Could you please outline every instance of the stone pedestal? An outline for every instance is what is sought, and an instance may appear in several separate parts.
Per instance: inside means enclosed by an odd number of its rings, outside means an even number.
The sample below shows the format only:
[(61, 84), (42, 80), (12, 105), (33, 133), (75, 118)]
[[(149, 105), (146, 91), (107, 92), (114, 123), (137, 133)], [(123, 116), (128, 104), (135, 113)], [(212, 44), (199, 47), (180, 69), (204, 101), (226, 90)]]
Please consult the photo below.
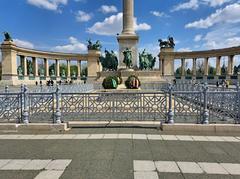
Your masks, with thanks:
[(117, 38), (119, 45), (119, 62), (120, 60), (119, 68), (122, 69), (126, 68), (126, 66), (123, 62), (124, 58), (123, 51), (127, 49), (125, 48), (129, 48), (132, 52), (132, 58), (133, 68), (136, 69), (137, 69), (138, 63), (137, 65), (138, 53), (138, 49), (137, 45), (139, 40), (139, 37), (136, 35), (129, 35), (121, 34), (123, 35), (119, 35)]
[(13, 84), (13, 80), (14, 81), (18, 80), (17, 67), (17, 52), (13, 49), (17, 46), (11, 41), (5, 41), (1, 44), (2, 54), (2, 81), (5, 83)]
[(173, 48), (161, 48), (161, 53), (160, 51), (159, 57), (162, 62), (163, 66), (162, 64), (162, 73), (164, 77), (173, 77), (174, 75), (174, 56), (168, 55), (170, 54), (175, 51), (174, 50)]
[(89, 50), (88, 53), (88, 80), (93, 81), (91, 80), (96, 80), (97, 78), (97, 73), (100, 72), (100, 63), (99, 58), (101, 54), (101, 52), (96, 50)]

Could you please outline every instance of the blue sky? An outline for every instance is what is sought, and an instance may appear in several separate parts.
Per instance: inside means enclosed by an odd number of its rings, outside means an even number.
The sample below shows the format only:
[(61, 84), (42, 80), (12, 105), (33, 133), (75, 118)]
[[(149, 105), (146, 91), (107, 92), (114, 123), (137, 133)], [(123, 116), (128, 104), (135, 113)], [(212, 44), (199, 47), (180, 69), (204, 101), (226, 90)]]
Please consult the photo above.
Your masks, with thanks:
[[(11, 33), (17, 45), (29, 48), (52, 51), (76, 52), (81, 53), (86, 51), (86, 40), (90, 38), (94, 40), (100, 40), (103, 45), (103, 49), (118, 50), (118, 46), (115, 34), (121, 32), (122, 4), (122, 0), (0, 0), (0, 31), (7, 31)], [(165, 39), (168, 35), (172, 35), (176, 41), (176, 50), (181, 51), (187, 51), (220, 48), (240, 45), (240, 0), (135, 0), (136, 30), (140, 37), (140, 41), (139, 46), (140, 50), (145, 48), (150, 52), (156, 55), (159, 51), (157, 40), (160, 38)], [(3, 40), (2, 35), (0, 40)]]

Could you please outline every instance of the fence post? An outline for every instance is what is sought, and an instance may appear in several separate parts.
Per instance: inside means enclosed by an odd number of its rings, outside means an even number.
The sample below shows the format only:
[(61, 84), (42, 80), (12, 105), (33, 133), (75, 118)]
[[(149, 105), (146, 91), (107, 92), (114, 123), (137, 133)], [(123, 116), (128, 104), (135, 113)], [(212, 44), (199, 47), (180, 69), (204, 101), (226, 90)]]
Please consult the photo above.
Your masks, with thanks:
[(239, 86), (239, 82), (237, 82), (236, 87), (237, 92), (236, 105), (237, 111), (238, 111), (236, 124), (240, 124), (240, 100), (239, 102), (240, 98), (240, 93)]
[(28, 90), (26, 86), (24, 84), (23, 90), (24, 104), (23, 116), (23, 120), (24, 124), (28, 124), (29, 122), (29, 116), (28, 108), (27, 104), (28, 106), (27, 99), (27, 92)]
[(207, 101), (208, 101), (207, 94), (208, 90), (208, 86), (207, 83), (204, 83), (203, 89), (204, 101), (204, 108), (203, 115), (203, 119), (202, 123), (205, 124), (209, 124), (209, 114)]
[(174, 124), (174, 114), (172, 108), (172, 96), (173, 88), (172, 84), (169, 84), (168, 88), (169, 98), (169, 104), (168, 117), (168, 121), (166, 121), (170, 124)]
[(57, 84), (56, 90), (56, 94), (55, 92), (56, 96), (56, 111), (55, 115), (56, 121), (57, 124), (61, 124), (61, 119), (60, 104), (59, 98), (60, 94), (60, 91), (59, 93), (60, 89), (58, 85)]

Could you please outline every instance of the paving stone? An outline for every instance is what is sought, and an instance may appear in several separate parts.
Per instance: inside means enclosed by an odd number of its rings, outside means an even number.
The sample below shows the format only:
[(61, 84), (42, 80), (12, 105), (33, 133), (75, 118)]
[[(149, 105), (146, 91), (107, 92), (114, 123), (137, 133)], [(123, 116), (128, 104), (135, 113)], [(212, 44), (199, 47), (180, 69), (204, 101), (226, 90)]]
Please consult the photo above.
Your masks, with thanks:
[(134, 172), (134, 179), (159, 179), (157, 172)]
[(133, 139), (142, 140), (146, 140), (147, 138), (148, 137), (144, 134), (133, 134)]
[(23, 170), (41, 170), (45, 168), (51, 161), (52, 160), (33, 160), (31, 161), (26, 165), (21, 169)]
[(52, 140), (57, 139), (61, 139), (62, 135), (49, 135), (45, 138), (48, 139), (54, 139)]
[(209, 141), (207, 137), (203, 136), (192, 136), (193, 140), (196, 141)]
[(118, 138), (121, 139), (132, 139), (132, 134), (119, 134)]
[(189, 173), (198, 174), (203, 173), (203, 171), (199, 166), (197, 163), (193, 162), (177, 162), (177, 164), (179, 167), (182, 173)]
[(217, 142), (221, 142), (225, 141), (222, 137), (218, 136), (206, 136), (209, 141)]
[(65, 134), (60, 136), (62, 137), (59, 139), (72, 139), (76, 137), (76, 135), (74, 134)]
[(228, 170), (226, 171), (232, 175), (240, 175), (240, 164), (236, 164), (226, 163), (221, 163), (220, 165), (226, 170)]
[(216, 163), (207, 163), (201, 162), (199, 163), (198, 163), (201, 168), (208, 174), (228, 174), (228, 173), (220, 164)]
[(91, 135), (89, 134), (79, 134), (75, 135), (76, 136), (72, 138), (74, 139), (86, 139)]
[(104, 135), (105, 134), (92, 134), (87, 138), (90, 139), (103, 139)]
[(2, 170), (19, 170), (29, 163), (31, 160), (12, 160), (9, 162), (0, 169)]
[(43, 171), (38, 174), (34, 179), (59, 179), (63, 173), (65, 171), (61, 170), (57, 170), (59, 171), (53, 170), (45, 170), (47, 171)]
[(2, 167), (7, 164), (10, 160), (4, 159), (2, 160), (0, 160), (0, 170), (1, 168)]
[(161, 136), (159, 135), (147, 135), (147, 138), (150, 140), (163, 140)]
[(156, 168), (153, 161), (143, 160), (134, 160), (133, 164), (134, 166), (134, 171), (152, 171), (156, 170)]
[(19, 135), (4, 135), (4, 137), (3, 135), (1, 139), (14, 139), (12, 140), (17, 139), (21, 136)]
[(193, 141), (193, 138), (190, 136), (184, 135), (182, 136), (180, 135), (175, 136), (180, 140), (183, 141)]
[(50, 162), (45, 168), (45, 169), (50, 170), (65, 170), (65, 169), (71, 162), (71, 160), (54, 160)]
[(106, 139), (118, 139), (118, 134), (105, 134), (103, 138)]
[(32, 139), (35, 135), (21, 135), (17, 138), (19, 139), (28, 140), (28, 139)]
[(176, 173), (180, 173), (180, 171), (176, 163), (171, 161), (156, 161), (155, 164), (156, 167), (159, 172), (165, 172)]
[(223, 137), (222, 137), (225, 141), (230, 142), (240, 142), (240, 140), (238, 140), (238, 139), (234, 137), (225, 136)]
[(40, 140), (47, 139), (45, 138), (49, 135), (35, 135), (30, 139), (35, 140)]
[(178, 140), (178, 138), (174, 135), (162, 135), (160, 136), (164, 139), (162, 140)]

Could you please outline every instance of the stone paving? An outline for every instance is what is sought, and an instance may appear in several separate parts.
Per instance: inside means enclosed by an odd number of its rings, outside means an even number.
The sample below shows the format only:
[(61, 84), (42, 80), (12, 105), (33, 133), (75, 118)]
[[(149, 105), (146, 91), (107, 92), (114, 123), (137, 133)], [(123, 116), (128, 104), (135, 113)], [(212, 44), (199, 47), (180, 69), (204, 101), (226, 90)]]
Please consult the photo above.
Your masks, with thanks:
[[(7, 162), (20, 160), (17, 168), (13, 170), (4, 170), (0, 169), (0, 179), (33, 179), (40, 175), (40, 171), (42, 171), (41, 178), (47, 179), (50, 174), (45, 170), (36, 170), (44, 166), (48, 161), (63, 160), (72, 160), (60, 176), (60, 172), (52, 172), (53, 179), (144, 179), (236, 179), (240, 178), (239, 170), (240, 158), (240, 134), (236, 136), (230, 136), (226, 133), (221, 136), (215, 136), (208, 134), (204, 136), (198, 134), (176, 135), (163, 133), (159, 130), (153, 129), (122, 128), (106, 129), (93, 129), (76, 129), (63, 134), (38, 134), (34, 133), (22, 134), (4, 134), (0, 135), (0, 165), (5, 166)], [(49, 172), (53, 166), (61, 168), (57, 162), (49, 166)], [(139, 161), (147, 163), (135, 163)], [(224, 172), (219, 174), (222, 168)], [(218, 172), (218, 174), (212, 172), (213, 170)], [(169, 168), (169, 172), (165, 171)]]

